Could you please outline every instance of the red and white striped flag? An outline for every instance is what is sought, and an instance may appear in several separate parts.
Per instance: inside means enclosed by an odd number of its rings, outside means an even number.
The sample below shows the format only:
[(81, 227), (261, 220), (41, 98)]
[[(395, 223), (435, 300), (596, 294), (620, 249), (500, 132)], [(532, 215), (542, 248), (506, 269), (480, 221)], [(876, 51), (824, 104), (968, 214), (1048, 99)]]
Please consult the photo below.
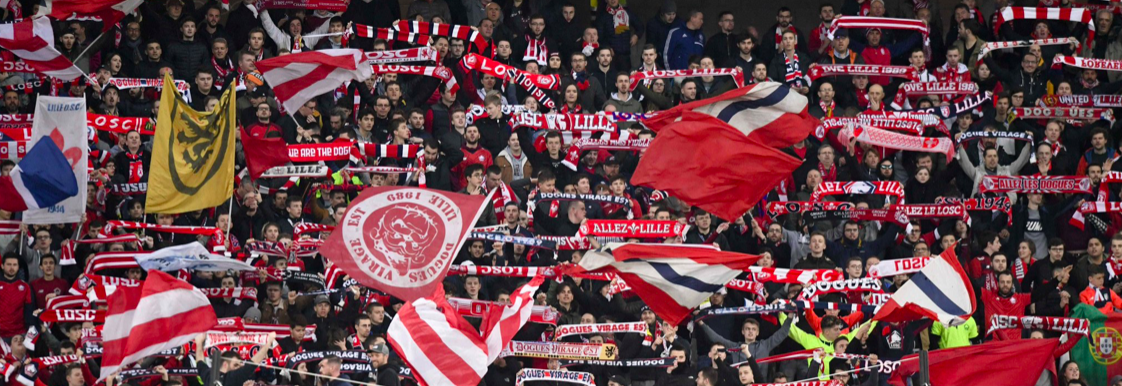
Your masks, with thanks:
[(327, 50), (311, 51), (277, 57), (257, 62), (256, 65), (267, 82), (271, 85), (274, 92), (286, 111), (295, 112), (305, 103), (317, 96), (334, 90), (347, 81), (363, 81), (372, 76), (372, 67), (366, 63), (366, 56), (361, 50), (351, 49), (329, 49)]
[(49, 19), (40, 17), (33, 20), (27, 19), (17, 23), (0, 24), (0, 47), (9, 50), (38, 72), (65, 81), (71, 81), (83, 75), (82, 71), (53, 47), (55, 39)]
[(206, 331), (217, 324), (217, 319), (214, 311), (205, 295), (195, 287), (160, 271), (150, 270), (146, 281), (139, 288), (119, 287), (109, 296), (106, 320), (103, 332), (104, 348), (102, 369), (99, 382), (117, 371), (150, 355), (190, 342), (198, 334)]
[(134, 12), (144, 0), (45, 0), (39, 11), (39, 15), (52, 17), (58, 20), (65, 20), (81, 18), (101, 19), (103, 27), (103, 32), (112, 28), (127, 15)]
[(493, 362), (522, 326), (526, 324), (532, 313), (533, 295), (544, 280), (544, 276), (537, 276), (521, 288), (511, 297), (511, 305), (504, 307), (492, 307), (484, 317), (481, 325), (482, 335), (448, 303), (440, 286), (429, 298), (421, 298), (405, 305), (399, 312), (389, 327), (388, 338), (398, 353), (411, 368), (416, 379), (420, 385), (476, 385), (487, 372), (488, 365)]
[(17, 235), (19, 234), (21, 222), (18, 220), (0, 220), (0, 235)]

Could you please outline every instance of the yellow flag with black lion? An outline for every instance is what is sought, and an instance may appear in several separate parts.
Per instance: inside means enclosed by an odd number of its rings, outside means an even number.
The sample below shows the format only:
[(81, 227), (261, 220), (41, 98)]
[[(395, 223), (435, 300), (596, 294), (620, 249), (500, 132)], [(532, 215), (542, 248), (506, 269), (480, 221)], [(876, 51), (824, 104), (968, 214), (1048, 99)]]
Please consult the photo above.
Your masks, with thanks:
[(224, 203), (233, 193), (236, 139), (238, 135), (236, 121), (235, 87), (231, 84), (220, 98), (218, 106), (213, 112), (200, 112), (193, 109), (181, 98), (170, 75), (165, 75), (158, 114), (152, 154), (146, 208), (147, 213), (160, 213), (177, 214), (214, 207)]

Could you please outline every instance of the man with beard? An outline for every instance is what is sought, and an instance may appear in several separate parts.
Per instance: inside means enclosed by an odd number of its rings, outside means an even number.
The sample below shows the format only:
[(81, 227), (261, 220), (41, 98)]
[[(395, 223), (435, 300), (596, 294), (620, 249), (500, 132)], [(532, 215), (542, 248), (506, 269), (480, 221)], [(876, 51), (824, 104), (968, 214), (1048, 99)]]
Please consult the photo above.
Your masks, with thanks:
[(1070, 283), (1073, 288), (1086, 288), (1088, 284), (1087, 278), (1094, 267), (1102, 267), (1105, 271), (1107, 258), (1105, 254), (1105, 250), (1102, 236), (1093, 236), (1088, 240), (1087, 247), (1087, 254), (1079, 259), (1074, 266)]
[[(980, 309), (984, 309), (985, 330), (989, 332), (990, 324), (991, 315), (1000, 315), (1020, 317), (1025, 315), (1025, 308), (1030, 305), (1030, 295), (1026, 293), (1014, 293), (1012, 273), (1006, 272), (997, 273), (998, 288), (997, 292), (982, 288)], [(1018, 329), (1001, 329), (994, 332), (996, 340), (1015, 340), (1021, 338), (1022, 331)]]
[(616, 80), (617, 70), (613, 62), (614, 53), (612, 48), (608, 47), (601, 47), (596, 51), (595, 58), (597, 65), (595, 68), (591, 69), (590, 73), (593, 78), (597, 80), (601, 88), (597, 92), (606, 95), (610, 94), (609, 85), (615, 84)]
[(211, 4), (205, 12), (203, 22), (198, 30), (196, 34), (197, 39), (202, 40), (208, 47), (212, 44), (216, 38), (222, 38), (228, 41), (232, 41), (225, 27), (219, 23), (221, 16), (221, 7), (217, 4)]
[[(770, 63), (773, 57), (774, 57), (784, 50), (783, 41), (783, 34), (789, 31), (795, 34), (795, 39), (796, 46), (799, 50), (803, 50), (809, 46), (805, 37), (793, 24), (793, 11), (789, 8), (784, 6), (779, 8), (776, 15), (776, 24), (770, 27), (761, 34), (761, 49), (760, 54), (766, 63)], [(809, 56), (804, 59), (809, 62), (813, 59)]]
[(19, 92), (12, 90), (8, 90), (4, 92), (4, 96), (3, 100), (4, 104), (4, 114), (21, 114), (24, 109), (22, 108), (21, 97)]
[(485, 169), (493, 164), (493, 158), (491, 153), (486, 149), (480, 146), (480, 135), (479, 128), (474, 125), (466, 127), (464, 137), (465, 141), (461, 149), (464, 155), (464, 159), (453, 170), (453, 175), (455, 179), (453, 182), (453, 188), (458, 190), (466, 186), (466, 176), (464, 172), (468, 166), (479, 164)]
[(737, 46), (740, 39), (733, 33), (735, 26), (734, 15), (729, 11), (722, 11), (718, 17), (718, 21), (719, 31), (708, 39), (705, 46), (704, 56), (712, 58), (713, 62), (723, 67), (727, 63), (740, 53)]
[(593, 106), (603, 106), (607, 99), (604, 92), (605, 89), (597, 78), (589, 73), (587, 69), (587, 59), (583, 53), (579, 52), (573, 52), (570, 57), (570, 68), (572, 71), (572, 79), (576, 84), (581, 92), (580, 98), (578, 101), (580, 105), (588, 107)]
[[(823, 3), (819, 8), (820, 24), (813, 29), (810, 36), (809, 44), (807, 50), (816, 57), (820, 57), (825, 54), (831, 47), (832, 42), (828, 34), (830, 27), (835, 16), (834, 5), (827, 3)], [(845, 29), (838, 29), (840, 31)]]
[(395, 365), (389, 363), (390, 349), (388, 345), (384, 343), (376, 343), (370, 345), (367, 353), (374, 371), (368, 379), (378, 385), (385, 386), (398, 386), (400, 381), (398, 376), (399, 372), (399, 368)]

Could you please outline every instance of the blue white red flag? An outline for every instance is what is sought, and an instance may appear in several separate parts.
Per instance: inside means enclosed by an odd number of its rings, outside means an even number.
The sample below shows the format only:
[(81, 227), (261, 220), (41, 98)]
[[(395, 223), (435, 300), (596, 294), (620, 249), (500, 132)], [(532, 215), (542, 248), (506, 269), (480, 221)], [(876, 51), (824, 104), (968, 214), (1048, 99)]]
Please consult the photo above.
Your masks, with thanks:
[(613, 273), (626, 282), (637, 295), (659, 316), (676, 325), (688, 316), (699, 305), (758, 260), (759, 256), (721, 251), (709, 245), (633, 244), (613, 243), (602, 249), (586, 253), (579, 265), (572, 268), (569, 273), (576, 274), (588, 272)]
[(70, 164), (54, 141), (48, 139), (39, 141), (12, 170), (9, 176), (0, 177), (0, 197), (6, 197), (11, 199), (0, 200), (0, 209), (12, 212), (18, 212), (52, 206), (78, 193), (77, 181), (70, 169)]
[(973, 314), (976, 308), (975, 295), (967, 275), (958, 261), (953, 248), (949, 248), (939, 256), (928, 261), (927, 265), (896, 291), (892, 296), (878, 311), (872, 319), (887, 322), (900, 322), (928, 318), (950, 326), (960, 325)]

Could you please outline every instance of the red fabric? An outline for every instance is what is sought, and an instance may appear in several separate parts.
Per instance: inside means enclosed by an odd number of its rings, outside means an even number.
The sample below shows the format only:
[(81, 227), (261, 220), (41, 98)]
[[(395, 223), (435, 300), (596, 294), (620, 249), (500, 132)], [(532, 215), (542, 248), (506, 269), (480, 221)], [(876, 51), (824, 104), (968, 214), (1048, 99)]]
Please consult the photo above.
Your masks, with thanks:
[[(1000, 342), (931, 351), (929, 357), (930, 380), (932, 385), (983, 385), (987, 384), (1016, 385), (1033, 385), (1052, 360), (1053, 351), (1060, 344), (1057, 338)], [(889, 382), (893, 385), (905, 385), (905, 379), (918, 372), (919, 365), (918, 354), (904, 356)]]
[[(690, 119), (698, 113), (686, 112), (683, 116), (683, 120), (663, 127), (642, 158), (632, 179), (632, 184), (640, 186), (654, 186), (684, 200), (726, 219), (733, 219), (743, 214), (800, 165), (799, 160), (744, 134), (728, 125), (710, 120)], [(728, 151), (715, 152), (711, 149), (724, 149)], [(743, 163), (747, 159), (752, 159), (752, 163)], [(717, 179), (710, 176), (726, 176)]]
[[(996, 292), (983, 289), (981, 296), (985, 311), (985, 331), (989, 330), (991, 316), (995, 315), (1024, 316), (1026, 307), (1030, 304), (1030, 299), (1031, 295), (1027, 293), (1015, 293), (1009, 298), (1002, 297)], [(1003, 329), (994, 332), (995, 340), (1017, 340), (1021, 339), (1022, 330), (1016, 329)]]
[(473, 150), (465, 146), (460, 149), (464, 154), (464, 160), (452, 169), (453, 187), (457, 192), (467, 186), (466, 177), (463, 173), (467, 166), (474, 164), (482, 164), (484, 169), (484, 174), (486, 174), (485, 169), (493, 165), (493, 158), (491, 153), (481, 146)]
[(27, 328), (24, 322), (24, 307), (30, 306), (32, 299), (32, 292), (31, 287), (28, 283), (18, 280), (11, 282), (4, 282), (0, 281), (0, 337), (7, 338), (17, 334), (23, 334)]
[[(880, 65), (891, 65), (891, 54), (888, 48), (882, 46), (876, 47), (868, 46), (860, 54), (867, 64)], [(883, 86), (887, 86), (891, 82), (891, 78), (886, 76), (876, 76), (868, 78), (871, 84), (878, 84)]]
[(285, 165), (290, 159), (286, 143), (280, 138), (263, 138), (247, 132), (243, 130), (241, 133), (241, 139), (245, 153), (247, 165), (252, 179), (256, 179), (267, 170), (272, 167)]

